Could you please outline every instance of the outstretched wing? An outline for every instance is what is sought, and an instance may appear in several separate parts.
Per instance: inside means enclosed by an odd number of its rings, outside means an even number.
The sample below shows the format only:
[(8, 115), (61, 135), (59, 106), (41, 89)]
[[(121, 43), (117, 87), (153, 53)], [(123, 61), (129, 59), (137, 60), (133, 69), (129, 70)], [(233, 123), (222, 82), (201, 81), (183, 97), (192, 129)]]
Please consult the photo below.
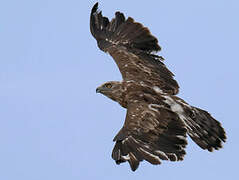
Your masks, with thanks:
[(108, 18), (102, 16), (102, 12), (98, 10), (98, 3), (96, 3), (92, 9), (91, 13), (90, 22), (90, 29), (92, 34), (97, 41), (99, 48), (104, 51), (110, 54), (113, 58), (118, 66), (123, 78), (125, 81), (132, 80), (139, 83), (143, 83), (150, 86), (157, 86), (164, 92), (170, 94), (177, 94), (179, 87), (177, 83), (173, 78), (174, 74), (170, 72), (162, 62), (163, 58), (152, 53), (155, 52), (160, 51), (160, 47), (158, 44), (158, 40), (152, 35), (148, 29), (141, 24), (136, 22), (130, 17), (126, 20), (123, 14), (119, 12), (115, 12), (115, 17), (109, 22)]
[(112, 157), (116, 162), (118, 164), (128, 161), (130, 165), (132, 170), (135, 171), (138, 167), (141, 160), (146, 160), (152, 164), (161, 164), (160, 160), (169, 160), (174, 161), (183, 160), (183, 156), (186, 154), (184, 149), (187, 143), (186, 138), (186, 128), (184, 124), (180, 119), (177, 114), (173, 112), (162, 104), (163, 105), (155, 104), (150, 104), (146, 102), (142, 101), (139, 102), (132, 99), (128, 105), (128, 109), (124, 126), (119, 132), (114, 139), (116, 143), (112, 153)]

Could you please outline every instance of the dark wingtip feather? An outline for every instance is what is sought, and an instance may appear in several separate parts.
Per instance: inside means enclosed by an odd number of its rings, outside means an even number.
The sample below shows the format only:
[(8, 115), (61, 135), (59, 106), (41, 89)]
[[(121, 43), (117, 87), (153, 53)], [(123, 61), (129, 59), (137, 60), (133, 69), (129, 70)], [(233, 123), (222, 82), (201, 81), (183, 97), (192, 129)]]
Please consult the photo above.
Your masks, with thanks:
[(97, 12), (98, 8), (98, 1), (93, 7), (91, 11), (90, 20), (90, 29), (92, 35), (94, 35), (92, 36), (96, 38), (97, 25), (95, 24), (97, 23), (95, 17), (95, 13)]
[(95, 13), (97, 11), (98, 7), (98, 2), (96, 2), (92, 9), (91, 14)]
[(99, 49), (103, 50), (109, 46), (109, 44), (117, 44), (135, 49), (146, 53), (151, 55), (151, 52), (156, 52), (161, 50), (160, 46), (158, 45), (158, 41), (156, 37), (155, 37), (150, 33), (149, 29), (145, 27), (141, 24), (136, 22), (130, 17), (126, 20), (123, 13), (117, 11), (114, 18), (109, 22), (107, 17), (102, 16), (102, 12), (98, 10), (98, 1), (93, 7), (91, 11), (90, 22), (90, 29), (91, 33), (98, 43)]

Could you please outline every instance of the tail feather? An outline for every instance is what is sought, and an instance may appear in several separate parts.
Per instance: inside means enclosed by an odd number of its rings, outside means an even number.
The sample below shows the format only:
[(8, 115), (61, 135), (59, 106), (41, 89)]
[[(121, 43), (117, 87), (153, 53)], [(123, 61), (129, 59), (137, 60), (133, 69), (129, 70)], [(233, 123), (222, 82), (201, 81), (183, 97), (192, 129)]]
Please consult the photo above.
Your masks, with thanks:
[(100, 49), (105, 51), (109, 45), (116, 44), (140, 50), (149, 53), (153, 51), (157, 51), (162, 50), (158, 44), (158, 40), (152, 35), (148, 29), (141, 24), (136, 22), (130, 17), (126, 20), (123, 13), (119, 12), (115, 12), (115, 17), (110, 22), (107, 17), (103, 17), (101, 11), (98, 11), (98, 2), (93, 7), (91, 12), (90, 23), (90, 29), (92, 34), (97, 41)]
[(226, 134), (223, 128), (220, 123), (216, 120), (207, 112), (201, 109), (195, 107), (191, 107), (193, 108), (193, 112), (191, 115), (191, 117), (186, 119), (185, 121), (187, 125), (188, 129), (188, 133), (189, 135), (195, 143), (199, 145), (202, 149), (206, 149), (211, 152), (215, 149), (218, 150), (216, 149), (222, 148), (222, 142), (226, 142)]

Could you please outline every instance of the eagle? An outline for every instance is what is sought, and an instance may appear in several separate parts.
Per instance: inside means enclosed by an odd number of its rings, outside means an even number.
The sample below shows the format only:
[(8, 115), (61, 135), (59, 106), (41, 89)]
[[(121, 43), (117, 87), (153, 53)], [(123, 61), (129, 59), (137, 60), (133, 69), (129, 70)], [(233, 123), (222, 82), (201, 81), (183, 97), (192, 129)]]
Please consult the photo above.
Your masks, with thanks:
[(126, 19), (123, 13), (117, 11), (114, 18), (111, 21), (102, 15), (102, 11), (98, 10), (98, 3), (96, 3), (91, 10), (90, 19), (90, 29), (91, 33), (96, 40), (99, 49), (107, 53), (112, 56), (118, 67), (122, 75), (123, 81), (109, 81), (98, 87), (96, 91), (119, 103), (122, 107), (127, 109), (125, 121), (123, 126), (113, 140), (115, 143), (112, 153), (112, 157), (117, 164), (128, 162), (133, 172), (138, 168), (141, 161), (145, 160), (154, 165), (161, 164), (161, 160), (176, 161), (181, 161), (186, 153), (185, 148), (187, 144), (187, 135), (200, 147), (211, 152), (222, 147), (222, 142), (226, 142), (226, 134), (220, 123), (216, 120), (206, 111), (190, 105), (182, 99), (177, 96), (180, 87), (174, 78), (174, 74), (168, 70), (163, 62), (164, 58), (155, 54), (161, 50), (157, 38), (152, 35), (147, 27), (144, 27), (141, 23), (135, 22), (133, 18), (129, 17)]

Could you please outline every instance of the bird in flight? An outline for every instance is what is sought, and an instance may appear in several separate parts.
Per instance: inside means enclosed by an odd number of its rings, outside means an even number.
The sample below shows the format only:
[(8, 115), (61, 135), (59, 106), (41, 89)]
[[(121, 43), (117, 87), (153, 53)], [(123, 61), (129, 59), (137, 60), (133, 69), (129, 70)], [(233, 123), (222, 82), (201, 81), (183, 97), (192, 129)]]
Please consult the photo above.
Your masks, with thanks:
[(187, 143), (187, 134), (199, 146), (203, 149), (210, 151), (217, 150), (222, 147), (222, 142), (226, 141), (226, 134), (220, 123), (216, 120), (206, 111), (190, 105), (180, 98), (176, 96), (179, 91), (179, 86), (173, 77), (173, 73), (169, 71), (163, 62), (163, 58), (154, 53), (161, 50), (157, 38), (153, 36), (147, 28), (130, 17), (126, 19), (123, 13), (119, 12), (115, 12), (115, 16), (111, 21), (106, 17), (104, 17), (98, 7), (98, 2), (92, 8), (90, 19), (90, 29), (91, 33), (96, 40), (99, 48), (103, 51), (111, 55), (116, 63), (122, 75), (123, 81), (110, 81), (105, 83), (97, 88), (95, 92), (100, 93), (117, 102), (123, 107), (127, 109), (125, 121), (123, 126), (114, 138), (115, 144), (112, 153), (112, 157), (117, 164), (128, 162), (133, 172), (137, 169), (141, 161), (145, 160), (152, 164), (161, 164), (161, 160), (178, 161), (183, 160)]

